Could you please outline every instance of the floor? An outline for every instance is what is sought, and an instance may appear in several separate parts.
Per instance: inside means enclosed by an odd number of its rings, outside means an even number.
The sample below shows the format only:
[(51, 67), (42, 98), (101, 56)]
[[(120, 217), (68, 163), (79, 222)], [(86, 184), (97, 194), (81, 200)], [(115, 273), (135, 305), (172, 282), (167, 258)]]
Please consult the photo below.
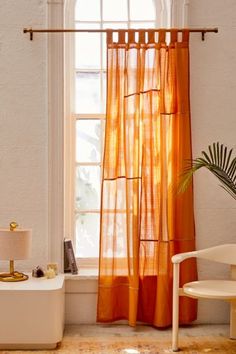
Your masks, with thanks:
[[(71, 325), (66, 327), (62, 343), (55, 350), (29, 351), (0, 351), (5, 354), (9, 353), (14, 354), (26, 353), (55, 354), (74, 354), (78, 353), (83, 354), (111, 354), (115, 353), (130, 354), (161, 354), (172, 353), (171, 348), (171, 329), (164, 330), (160, 330), (147, 326), (137, 326), (135, 329), (125, 325)], [(180, 347), (181, 351), (178, 353), (185, 354), (212, 353), (221, 354), (236, 354), (236, 341), (228, 339), (229, 331), (229, 325), (195, 325), (180, 329)]]

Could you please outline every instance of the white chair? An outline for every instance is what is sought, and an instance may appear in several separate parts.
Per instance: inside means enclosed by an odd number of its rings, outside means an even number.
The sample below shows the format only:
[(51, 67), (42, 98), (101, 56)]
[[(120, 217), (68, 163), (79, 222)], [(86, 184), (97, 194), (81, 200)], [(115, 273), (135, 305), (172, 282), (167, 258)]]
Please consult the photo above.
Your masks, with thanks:
[[(236, 339), (236, 244), (226, 244), (201, 250), (177, 254), (172, 257), (173, 267), (174, 265), (173, 274), (173, 308), (172, 331), (172, 350), (175, 352), (179, 350), (178, 345), (179, 310), (179, 296), (186, 296), (194, 298), (204, 298), (230, 301), (231, 305), (230, 316), (230, 338)], [(195, 257), (231, 265), (231, 280), (208, 280), (196, 281), (184, 284), (183, 288), (179, 288), (179, 281), (180, 263), (185, 260), (192, 257)]]

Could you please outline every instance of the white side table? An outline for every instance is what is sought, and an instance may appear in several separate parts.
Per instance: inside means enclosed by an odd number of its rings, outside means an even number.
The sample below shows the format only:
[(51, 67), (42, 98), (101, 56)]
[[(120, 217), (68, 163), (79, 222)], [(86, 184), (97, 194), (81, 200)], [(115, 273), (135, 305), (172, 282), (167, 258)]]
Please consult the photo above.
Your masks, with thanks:
[(64, 279), (64, 275), (57, 275), (54, 279), (38, 278), (34, 278), (30, 276), (28, 280), (20, 282), (0, 282), (0, 348), (9, 349), (42, 349), (46, 348), (50, 349), (55, 348), (62, 339), (64, 327), (64, 310), (65, 302)]

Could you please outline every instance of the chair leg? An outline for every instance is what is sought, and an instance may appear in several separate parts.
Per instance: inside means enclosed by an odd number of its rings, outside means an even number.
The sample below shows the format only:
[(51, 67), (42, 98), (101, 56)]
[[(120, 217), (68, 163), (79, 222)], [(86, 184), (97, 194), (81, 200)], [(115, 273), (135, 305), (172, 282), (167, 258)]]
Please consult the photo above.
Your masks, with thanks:
[(174, 264), (173, 275), (173, 299), (172, 328), (172, 351), (175, 352), (179, 351), (178, 344), (178, 339), (179, 319), (179, 264)]
[(230, 310), (230, 338), (232, 339), (236, 339), (236, 302), (235, 300), (231, 300), (230, 307), (231, 307)]

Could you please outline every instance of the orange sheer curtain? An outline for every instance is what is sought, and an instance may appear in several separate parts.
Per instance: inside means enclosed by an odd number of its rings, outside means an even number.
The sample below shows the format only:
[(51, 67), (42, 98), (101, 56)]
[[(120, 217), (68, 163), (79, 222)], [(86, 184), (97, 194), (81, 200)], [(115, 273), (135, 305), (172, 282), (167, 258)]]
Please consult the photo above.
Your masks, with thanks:
[[(102, 187), (99, 280), (97, 321), (106, 322), (122, 319), (128, 319), (130, 325), (135, 325), (137, 320), (163, 327), (171, 324), (172, 302), (172, 273), (171, 256), (177, 253), (193, 250), (195, 246), (192, 188), (182, 195), (176, 195), (176, 184), (186, 162), (191, 156), (191, 142), (189, 96), (189, 66), (188, 31), (184, 31), (181, 39), (177, 40), (177, 31), (171, 32), (170, 45), (166, 44), (166, 33), (163, 29), (159, 34), (156, 42), (157, 33), (140, 31), (136, 34), (130, 30), (126, 34), (122, 31), (118, 32), (118, 42), (114, 42), (112, 32), (108, 33), (107, 113), (106, 118), (104, 164)], [(180, 323), (188, 323), (196, 318), (196, 301), (189, 299), (181, 299), (180, 314)], [(192, 260), (184, 264), (181, 271), (181, 282), (196, 280), (196, 265)]]

